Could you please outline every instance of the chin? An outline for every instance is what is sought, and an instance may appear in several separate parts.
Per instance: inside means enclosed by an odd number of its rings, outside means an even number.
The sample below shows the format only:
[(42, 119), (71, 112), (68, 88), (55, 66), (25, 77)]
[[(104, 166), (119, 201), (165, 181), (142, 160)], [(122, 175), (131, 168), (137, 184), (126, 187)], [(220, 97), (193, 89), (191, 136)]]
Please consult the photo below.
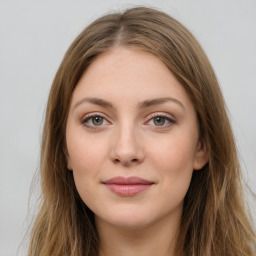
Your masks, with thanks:
[(118, 207), (110, 209), (110, 210), (98, 215), (95, 215), (96, 222), (100, 225), (105, 223), (106, 225), (114, 227), (122, 230), (133, 231), (138, 231), (152, 226), (160, 220), (164, 218), (164, 217), (160, 212), (158, 213), (153, 210), (143, 206), (141, 207), (135, 207), (126, 205), (126, 207)]
[(127, 219), (128, 218), (120, 219), (116, 219), (112, 221), (110, 219), (109, 224), (118, 229), (130, 231), (136, 231), (147, 228), (148, 227), (151, 225), (151, 221), (150, 220), (146, 220), (144, 216), (144, 218), (138, 218), (134, 216)]

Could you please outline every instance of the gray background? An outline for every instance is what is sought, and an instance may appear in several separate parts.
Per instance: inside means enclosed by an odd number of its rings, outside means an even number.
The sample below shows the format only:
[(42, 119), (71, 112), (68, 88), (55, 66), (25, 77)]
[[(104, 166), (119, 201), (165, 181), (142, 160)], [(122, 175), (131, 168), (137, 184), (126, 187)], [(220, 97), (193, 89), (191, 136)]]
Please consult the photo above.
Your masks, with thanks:
[(32, 210), (28, 208), (30, 185), (34, 174), (38, 168), (40, 138), (43, 122), (43, 116), (48, 92), (55, 73), (66, 50), (77, 34), (90, 22), (102, 14), (112, 10), (122, 9), (136, 5), (145, 5), (156, 7), (169, 13), (187, 26), (198, 39), (208, 55), (217, 75), (230, 113), (230, 117), (237, 141), (245, 179), (255, 193), (256, 190), (256, 90), (256, 0), (172, 0), (144, 1), (98, 0), (89, 1), (53, 0), (38, 1), (34, 0), (0, 0), (0, 169), (0, 256), (25, 255), (27, 240), (23, 241), (23, 246), (17, 251), (32, 216), (34, 201), (31, 201)]

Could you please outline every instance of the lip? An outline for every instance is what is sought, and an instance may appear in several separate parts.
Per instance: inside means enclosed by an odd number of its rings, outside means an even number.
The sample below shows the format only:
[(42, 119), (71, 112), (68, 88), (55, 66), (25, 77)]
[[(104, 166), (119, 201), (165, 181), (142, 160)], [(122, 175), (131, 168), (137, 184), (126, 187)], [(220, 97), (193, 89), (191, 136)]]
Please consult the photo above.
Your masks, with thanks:
[(151, 181), (138, 177), (134, 176), (130, 177), (124, 177), (118, 176), (102, 182), (108, 189), (114, 193), (119, 195), (128, 197), (130, 196), (134, 196), (150, 188), (155, 183)]

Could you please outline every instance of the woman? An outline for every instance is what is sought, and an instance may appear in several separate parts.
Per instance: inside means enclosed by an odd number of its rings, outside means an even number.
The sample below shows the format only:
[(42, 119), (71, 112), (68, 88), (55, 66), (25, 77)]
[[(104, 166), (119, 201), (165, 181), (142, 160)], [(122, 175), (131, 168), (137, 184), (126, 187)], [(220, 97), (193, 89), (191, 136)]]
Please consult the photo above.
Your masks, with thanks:
[(240, 169), (234, 141), (223, 98), (210, 63), (195, 38), (179, 22), (159, 11), (141, 7), (128, 10), (123, 13), (109, 14), (97, 20), (84, 30), (75, 40), (67, 52), (53, 82), (48, 102), (41, 151), (42, 202), (32, 233), (30, 246), (28, 255), (113, 255), (212, 255), (255, 255), (255, 234), (246, 215), (243, 201)]

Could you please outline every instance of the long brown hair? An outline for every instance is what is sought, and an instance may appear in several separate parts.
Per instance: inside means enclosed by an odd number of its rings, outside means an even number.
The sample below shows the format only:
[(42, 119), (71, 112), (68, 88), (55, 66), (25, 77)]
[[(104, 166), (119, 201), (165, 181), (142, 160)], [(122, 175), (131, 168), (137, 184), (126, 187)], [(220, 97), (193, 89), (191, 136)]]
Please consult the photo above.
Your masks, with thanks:
[(42, 192), (40, 209), (33, 227), (28, 256), (68, 255), (72, 256), (97, 255), (99, 243), (92, 212), (88, 209), (79, 196), (74, 183), (72, 172), (67, 171), (65, 151), (65, 131), (68, 111), (73, 91), (81, 76), (96, 57), (114, 47), (135, 47), (149, 52), (161, 59), (181, 83), (192, 101), (197, 113), (201, 136), (207, 146), (209, 154), (209, 161), (202, 170), (194, 171), (189, 189), (184, 200), (184, 208), (176, 248), (176, 255), (195, 256), (220, 256), (224, 255), (241, 256), (255, 256), (256, 239), (255, 234), (246, 214), (243, 197), (240, 170), (234, 139), (227, 115), (224, 101), (214, 72), (204, 52), (192, 34), (179, 22), (162, 12), (143, 7), (129, 9), (122, 13), (109, 14), (100, 18), (87, 27), (75, 40), (67, 51), (54, 79), (48, 100), (42, 142), (40, 167)]

